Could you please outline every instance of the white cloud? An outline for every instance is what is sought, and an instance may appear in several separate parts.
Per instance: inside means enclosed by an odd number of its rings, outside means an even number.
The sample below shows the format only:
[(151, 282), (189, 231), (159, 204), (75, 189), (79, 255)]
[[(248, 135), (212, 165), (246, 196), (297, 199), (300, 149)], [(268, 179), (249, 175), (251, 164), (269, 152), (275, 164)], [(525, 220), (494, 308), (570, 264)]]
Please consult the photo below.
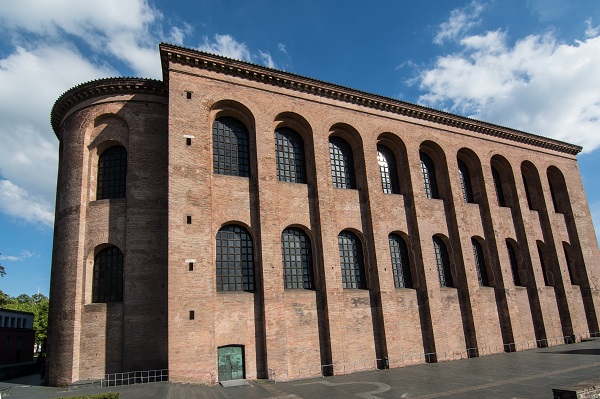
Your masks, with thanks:
[(30, 258), (35, 255), (29, 251), (25, 250), (23, 250), (20, 255), (0, 255), (0, 260), (15, 261), (22, 261), (28, 258)]
[[(198, 49), (207, 52), (220, 55), (231, 58), (248, 62), (259, 63), (271, 68), (278, 68), (272, 57), (268, 51), (259, 50), (255, 53), (251, 52), (245, 43), (236, 41), (236, 39), (229, 35), (224, 35), (216, 34), (212, 42), (206, 35), (203, 39), (203, 43), (198, 46)], [(278, 50), (282, 50), (280, 46)], [(285, 45), (283, 49), (285, 50)]]
[(39, 224), (48, 227), (52, 227), (54, 222), (54, 216), (52, 204), (47, 202), (44, 198), (33, 196), (25, 190), (8, 180), (0, 180), (0, 211), (12, 217), (34, 224)]
[(440, 25), (439, 30), (434, 39), (434, 43), (438, 44), (442, 44), (448, 40), (453, 40), (474, 26), (480, 23), (479, 16), (484, 9), (484, 5), (475, 1), (474, 1), (464, 7), (453, 10), (448, 20)]
[(585, 34), (587, 38), (595, 37), (599, 35), (600, 35), (600, 25), (596, 26), (592, 26), (592, 18), (589, 18), (585, 21), (586, 25), (586, 29)]
[(461, 51), (439, 57), (433, 67), (420, 73), (418, 81), (424, 93), (418, 100), (428, 106), (443, 108), (462, 114), (584, 146), (586, 153), (600, 146), (600, 90), (600, 36), (590, 37), (585, 40), (569, 44), (558, 42), (553, 34), (533, 35), (520, 39), (513, 45), (508, 44), (506, 34), (501, 31), (489, 31), (482, 35), (474, 35), (458, 38)]

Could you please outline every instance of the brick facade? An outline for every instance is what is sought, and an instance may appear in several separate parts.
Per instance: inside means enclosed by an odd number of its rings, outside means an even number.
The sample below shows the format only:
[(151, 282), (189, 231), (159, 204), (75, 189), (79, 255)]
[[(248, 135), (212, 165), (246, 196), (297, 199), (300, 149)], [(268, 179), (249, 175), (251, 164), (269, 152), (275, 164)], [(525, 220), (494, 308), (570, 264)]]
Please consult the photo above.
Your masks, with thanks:
[[(63, 384), (115, 372), (169, 368), (170, 380), (213, 383), (219, 379), (218, 348), (231, 345), (243, 347), (245, 378), (289, 379), (385, 366), (395, 367), (429, 361), (442, 361), (558, 343), (598, 332), (598, 247), (576, 160), (577, 146), (226, 58), (164, 44), (160, 48), (165, 82), (137, 79), (105, 79), (77, 86), (60, 97), (52, 112), (53, 126), (61, 143), (51, 293), (48, 369), (51, 384)], [(216, 232), (231, 224), (244, 227), (252, 238), (256, 289), (252, 291), (216, 291)], [(249, 132), (250, 178), (213, 173), (213, 121), (225, 115), (243, 123)], [(315, 289), (283, 289), (281, 232), (290, 226), (302, 229), (310, 239)], [(124, 255), (122, 302), (91, 303), (95, 255), (109, 244), (118, 247)], [(124, 199), (96, 200), (98, 156), (115, 142), (127, 149), (127, 191)], [(307, 184), (278, 181), (274, 130), (289, 127), (303, 138)], [(366, 289), (343, 289), (338, 234), (347, 230), (358, 236), (364, 259)], [(330, 158), (330, 136), (344, 139), (351, 147), (357, 189), (333, 188)], [(407, 243), (413, 288), (395, 288), (388, 234), (397, 233)], [(393, 153), (397, 163), (399, 194), (383, 194), (377, 146), (384, 145)], [(432, 238), (437, 236), (447, 248), (453, 287), (441, 287)], [(433, 160), (440, 198), (426, 198), (420, 152)], [(472, 203), (465, 202), (457, 163), (460, 159), (468, 167), (473, 193)], [(479, 285), (472, 240), (481, 243), (488, 281)], [(516, 286), (507, 244), (514, 247), (520, 286)], [(501, 185), (506, 206), (498, 206), (497, 185)], [(496, 183), (491, 168), (499, 173)]]

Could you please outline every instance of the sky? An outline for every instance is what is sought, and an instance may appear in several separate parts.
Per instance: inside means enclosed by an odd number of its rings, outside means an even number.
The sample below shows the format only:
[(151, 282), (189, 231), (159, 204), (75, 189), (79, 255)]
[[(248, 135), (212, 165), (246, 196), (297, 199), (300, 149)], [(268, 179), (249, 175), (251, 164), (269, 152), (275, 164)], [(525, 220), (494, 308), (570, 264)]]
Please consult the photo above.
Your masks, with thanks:
[(8, 273), (0, 279), (0, 289), (9, 295), (49, 293), (58, 152), (58, 141), (50, 125), (50, 111), (58, 96), (79, 83), (106, 77), (131, 76), (161, 79), (158, 43), (165, 42), (214, 53), (377, 94), (431, 107), (584, 146), (578, 160), (596, 230), (600, 232), (600, 148), (600, 2), (596, 0), (487, 0), (476, 1), (324, 0), (273, 1), (201, 0), (21, 0), (0, 2), (0, 122), (0, 262)]

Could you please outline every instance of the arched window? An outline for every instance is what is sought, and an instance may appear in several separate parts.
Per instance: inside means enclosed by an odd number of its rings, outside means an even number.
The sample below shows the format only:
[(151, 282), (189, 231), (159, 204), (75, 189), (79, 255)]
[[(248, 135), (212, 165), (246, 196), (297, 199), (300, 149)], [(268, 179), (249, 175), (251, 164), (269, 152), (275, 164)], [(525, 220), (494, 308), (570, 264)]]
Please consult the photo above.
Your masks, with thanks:
[(477, 275), (478, 281), (480, 286), (489, 286), (489, 282), (483, 249), (480, 243), (475, 239), (473, 238), (471, 239), (474, 256), (475, 264)]
[(529, 209), (532, 210), (536, 210), (533, 203), (531, 193), (531, 188), (525, 174), (522, 174), (522, 178), (523, 180), (526, 197)]
[(513, 278), (513, 282), (515, 286), (522, 286), (522, 284), (519, 273), (519, 268), (516, 254), (515, 250), (513, 246), (510, 242), (507, 241), (507, 247), (512, 274)]
[(432, 198), (437, 199), (439, 198), (439, 194), (436, 175), (435, 166), (432, 159), (428, 155), (423, 152), (420, 152), (420, 160), (422, 172), (423, 181), (426, 198)]
[(466, 164), (462, 160), (458, 160), (458, 168), (461, 185), (464, 200), (468, 203), (475, 203), (473, 192), (469, 170)]
[(329, 143), (331, 170), (334, 187), (338, 188), (355, 189), (356, 185), (354, 173), (354, 165), (352, 149), (350, 145), (344, 140), (338, 137), (330, 137)]
[(354, 233), (347, 231), (342, 231), (338, 236), (341, 269), (342, 273), (342, 282), (343, 288), (355, 288), (362, 289), (366, 288), (366, 284), (363, 254), (360, 240)]
[(381, 145), (377, 145), (378, 157), (383, 192), (389, 194), (400, 194), (397, 166), (395, 157), (392, 151), (388, 147)]
[(219, 230), (216, 237), (216, 279), (217, 291), (255, 291), (255, 279), (253, 255), (253, 243), (250, 235), (245, 228), (235, 225), (228, 225)]
[(570, 283), (573, 285), (577, 285), (576, 272), (571, 256), (571, 248), (569, 244), (565, 242), (563, 242), (563, 249), (567, 267), (570, 279)]
[(390, 234), (389, 237), (390, 254), (394, 279), (394, 284), (396, 288), (413, 288), (408, 250), (405, 240), (400, 236), (396, 234)]
[(287, 289), (299, 288), (314, 289), (311, 247), (310, 239), (301, 229), (295, 228), (288, 228), (283, 231), (281, 239), (284, 286)]
[(506, 203), (502, 184), (502, 180), (499, 172), (496, 168), (492, 166), (492, 175), (495, 189), (499, 206), (504, 207), (506, 206)]
[(98, 165), (97, 188), (97, 200), (108, 199), (125, 198), (126, 194), (127, 155), (126, 149), (123, 146), (117, 145), (108, 148), (99, 156)]
[(442, 287), (453, 287), (452, 277), (448, 252), (445, 244), (441, 238), (434, 236), (433, 241), (434, 250), (440, 285)]
[(280, 128), (275, 131), (275, 137), (277, 169), (278, 181), (301, 183), (306, 183), (305, 161), (304, 150), (304, 146), (302, 138), (298, 133), (291, 129), (287, 128)]
[(230, 117), (222, 117), (216, 119), (213, 123), (213, 169), (215, 174), (220, 174), (245, 177), (250, 177), (249, 146), (249, 136), (248, 131), (245, 125), (237, 119)]
[(115, 246), (110, 246), (98, 252), (94, 259), (94, 268), (92, 290), (92, 301), (95, 303), (118, 302), (123, 301), (123, 272), (124, 256), (120, 249)]

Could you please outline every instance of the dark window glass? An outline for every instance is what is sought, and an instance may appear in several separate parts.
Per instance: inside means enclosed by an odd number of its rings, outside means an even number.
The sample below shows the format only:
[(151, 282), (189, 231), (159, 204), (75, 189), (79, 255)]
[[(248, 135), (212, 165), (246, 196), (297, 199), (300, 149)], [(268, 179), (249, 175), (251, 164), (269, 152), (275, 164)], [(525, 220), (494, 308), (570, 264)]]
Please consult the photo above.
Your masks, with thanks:
[(420, 155), (420, 159), (424, 186), (426, 198), (432, 198), (436, 199), (439, 198), (439, 194), (436, 175), (435, 166), (432, 159), (425, 153), (421, 152)]
[(303, 141), (300, 135), (291, 129), (283, 128), (275, 131), (275, 145), (278, 180), (287, 182), (306, 183), (304, 148)]
[(506, 204), (503, 190), (502, 181), (500, 174), (496, 168), (492, 167), (492, 175), (494, 183), (496, 193), (499, 207), (500, 206), (505, 208)]
[(378, 160), (380, 171), (383, 192), (389, 194), (393, 193), (396, 194), (400, 193), (397, 167), (395, 157), (392, 151), (388, 148), (382, 145), (377, 145), (378, 156)]
[(446, 246), (442, 240), (438, 237), (433, 237), (433, 241), (436, 263), (440, 285), (442, 287), (453, 287), (453, 283), (452, 278), (449, 257), (448, 252)]
[(243, 227), (235, 225), (228, 225), (219, 230), (216, 237), (216, 280), (217, 291), (255, 291), (255, 280), (253, 254), (253, 244), (251, 236)]
[(297, 228), (288, 228), (283, 231), (282, 236), (282, 259), (284, 282), (284, 287), (288, 289), (300, 288), (309, 289), (314, 289), (313, 276), (312, 257), (310, 240), (306, 234), (301, 230)]
[(389, 234), (389, 241), (390, 251), (395, 288), (412, 288), (413, 286), (411, 275), (409, 258), (407, 245), (403, 238), (395, 234)]
[(461, 185), (464, 200), (468, 203), (474, 203), (474, 197), (471, 182), (469, 170), (466, 164), (462, 161), (458, 159), (458, 168)]
[(526, 193), (526, 197), (529, 209), (531, 210), (535, 210), (535, 208), (533, 204), (531, 194), (530, 187), (527, 180), (525, 175), (523, 173), (522, 177), (524, 185), (525, 193)]
[(362, 289), (366, 288), (365, 274), (364, 267), (364, 262), (360, 240), (356, 235), (348, 231), (342, 231), (338, 236), (338, 240), (340, 256), (340, 260), (342, 275), (342, 282), (343, 288), (355, 288)]
[(108, 199), (125, 198), (126, 194), (127, 150), (121, 146), (112, 146), (107, 149), (99, 156), (98, 165), (97, 192), (97, 200)]
[(249, 146), (249, 135), (246, 126), (237, 119), (230, 117), (223, 117), (216, 119), (213, 123), (213, 169), (215, 174), (220, 174), (245, 177), (250, 177)]
[(338, 188), (355, 189), (356, 185), (354, 173), (354, 165), (352, 149), (350, 145), (344, 140), (338, 137), (331, 137), (329, 141), (331, 170), (333, 183), (334, 187)]
[(114, 246), (110, 246), (102, 250), (95, 256), (94, 265), (94, 275), (92, 293), (93, 291), (93, 303), (119, 302), (123, 300), (123, 272), (124, 256), (120, 249)]
[(513, 278), (513, 282), (515, 286), (520, 286), (522, 285), (519, 274), (519, 270), (518, 263), (515, 251), (513, 247), (510, 243), (507, 242), (507, 247), (509, 258), (512, 274)]
[(489, 282), (488, 278), (487, 271), (483, 249), (480, 243), (476, 240), (472, 238), (471, 240), (474, 256), (476, 270), (478, 281), (480, 286), (489, 286)]

